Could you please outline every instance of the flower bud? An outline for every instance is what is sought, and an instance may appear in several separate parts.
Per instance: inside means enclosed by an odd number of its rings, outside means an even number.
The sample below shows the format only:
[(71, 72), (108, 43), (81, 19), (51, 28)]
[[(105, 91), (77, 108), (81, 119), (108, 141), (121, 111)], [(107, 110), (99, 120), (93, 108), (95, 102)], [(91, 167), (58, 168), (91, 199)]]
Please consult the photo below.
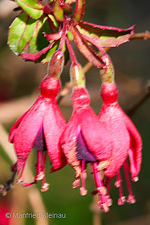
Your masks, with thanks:
[(64, 63), (64, 53), (63, 55), (62, 51), (59, 50), (57, 51), (53, 54), (49, 63), (48, 70), (48, 75), (53, 77), (58, 78), (60, 75), (63, 69)]

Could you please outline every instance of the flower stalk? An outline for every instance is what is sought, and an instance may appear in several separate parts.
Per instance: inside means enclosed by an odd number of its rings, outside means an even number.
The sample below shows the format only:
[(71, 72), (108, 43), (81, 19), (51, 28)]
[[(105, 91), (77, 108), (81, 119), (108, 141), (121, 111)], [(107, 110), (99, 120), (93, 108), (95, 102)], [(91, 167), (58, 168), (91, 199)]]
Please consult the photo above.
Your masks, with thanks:
[(70, 55), (72, 63), (70, 69), (70, 74), (71, 80), (74, 86), (74, 88), (77, 87), (77, 88), (80, 87), (85, 87), (85, 77), (82, 66), (79, 64), (77, 60), (72, 47), (70, 42), (68, 38), (66, 38), (66, 41), (67, 45)]
[(110, 83), (114, 82), (114, 69), (113, 64), (109, 56), (107, 55), (109, 54), (105, 54), (102, 58), (105, 63), (105, 65), (100, 69), (100, 73), (102, 81), (102, 83)]

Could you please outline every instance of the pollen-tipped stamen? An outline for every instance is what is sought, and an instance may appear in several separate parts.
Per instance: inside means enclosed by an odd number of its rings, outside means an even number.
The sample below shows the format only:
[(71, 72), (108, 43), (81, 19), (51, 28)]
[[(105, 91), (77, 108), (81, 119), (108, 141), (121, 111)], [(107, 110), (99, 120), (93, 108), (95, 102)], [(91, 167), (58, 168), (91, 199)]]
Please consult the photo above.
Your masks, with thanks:
[(126, 200), (124, 195), (123, 197), (123, 194), (122, 181), (120, 171), (118, 171), (116, 176), (116, 180), (115, 185), (118, 189), (119, 187), (119, 194), (118, 205), (123, 205), (125, 202)]
[(44, 175), (43, 179), (42, 180), (42, 185), (41, 190), (42, 192), (46, 192), (49, 188), (49, 183), (46, 182), (45, 175), (45, 167), (47, 152), (46, 151), (44, 152), (42, 152), (42, 162), (41, 169)]
[(75, 166), (73, 167), (75, 171), (75, 179), (73, 183), (72, 182), (72, 187), (75, 188), (79, 187), (80, 186), (80, 182), (81, 170), (81, 166)]
[(43, 179), (44, 175), (44, 174), (41, 167), (42, 155), (43, 152), (42, 151), (38, 151), (37, 153), (37, 157), (36, 170), (35, 180), (38, 181)]
[(39, 181), (32, 181), (34, 182), (26, 183), (28, 182), (24, 183), (23, 182), (23, 187), (27, 187), (37, 183)]
[(111, 178), (107, 177), (104, 183), (104, 185), (107, 189), (107, 194), (109, 195), (111, 184), (112, 179)]
[[(124, 163), (124, 168), (126, 168), (126, 169), (130, 174), (130, 169), (128, 164), (126, 160)], [(138, 176), (136, 176), (132, 178), (133, 183), (134, 182), (137, 182), (139, 180)]]
[(17, 184), (23, 184), (24, 182), (23, 174), (24, 170), (24, 167), (23, 167), (20, 172), (20, 175), (18, 179), (17, 180)]
[(128, 189), (129, 194), (128, 197), (127, 202), (131, 204), (134, 204), (136, 201), (133, 194), (131, 185), (128, 173), (127, 169), (125, 164), (122, 166), (124, 167), (124, 171), (126, 179), (126, 181)]
[(97, 164), (98, 166), (97, 162), (93, 162), (95, 163), (92, 163), (92, 167), (93, 171), (95, 184), (99, 194), (99, 199), (98, 204), (102, 211), (107, 212), (109, 211), (109, 205), (111, 205), (111, 200), (107, 194), (107, 190), (106, 187), (104, 187), (101, 176), (100, 172), (97, 169)]
[(81, 179), (82, 187), (80, 189), (80, 194), (83, 196), (87, 194), (87, 191), (85, 187), (85, 180), (87, 176), (86, 171), (85, 173), (86, 169), (86, 164), (85, 160), (81, 160)]

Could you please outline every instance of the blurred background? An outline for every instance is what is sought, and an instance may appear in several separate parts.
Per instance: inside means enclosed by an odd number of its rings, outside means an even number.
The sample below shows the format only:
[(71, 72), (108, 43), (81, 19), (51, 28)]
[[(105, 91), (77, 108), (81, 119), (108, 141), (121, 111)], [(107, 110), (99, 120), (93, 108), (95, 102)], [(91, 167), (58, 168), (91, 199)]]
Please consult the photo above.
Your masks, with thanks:
[[(150, 97), (130, 116), (132, 120), (141, 134), (143, 141), (143, 149), (142, 168), (139, 177), (139, 182), (132, 183), (133, 191), (137, 200), (136, 204), (130, 205), (127, 203), (122, 206), (117, 206), (118, 190), (112, 185), (110, 194), (113, 200), (113, 204), (110, 208), (109, 212), (104, 214), (97, 211), (97, 207), (91, 193), (95, 189), (90, 167), (88, 169), (88, 177), (86, 181), (88, 192), (86, 196), (82, 197), (79, 193), (79, 189), (72, 189), (72, 183), (74, 179), (74, 172), (72, 168), (68, 166), (61, 170), (53, 174), (49, 174), (50, 168), (50, 163), (47, 159), (47, 182), (50, 182), (50, 189), (45, 193), (40, 193), (40, 183), (32, 187), (25, 188), (15, 183), (14, 186), (5, 197), (0, 196), (0, 225), (15, 224), (20, 225), (41, 224), (64, 225), (68, 224), (77, 225), (85, 224), (106, 225), (150, 225), (150, 144)], [(7, 44), (7, 40), (8, 28), (17, 14), (13, 9), (16, 3), (6, 0), (0, 0), (0, 184), (4, 184), (11, 177), (10, 166), (15, 157), (12, 145), (9, 145), (7, 138), (9, 130), (14, 121), (33, 104), (39, 92), (38, 88), (41, 80), (46, 74), (46, 65), (35, 64), (31, 62), (26, 62), (12, 53)], [(150, 40), (133, 40), (116, 48), (112, 48), (109, 52), (115, 67), (117, 85), (119, 90), (119, 105), (126, 111), (146, 93), (148, 85), (150, 85)], [(135, 33), (150, 31), (150, 2), (146, 0), (140, 1), (128, 0), (124, 1), (120, 0), (87, 0), (84, 21), (102, 25), (123, 28), (128, 28), (136, 23)], [(91, 105), (97, 115), (99, 113), (102, 103), (99, 94), (101, 82), (98, 69), (92, 67), (86, 74), (87, 85), (91, 98)], [(6, 212), (18, 212), (22, 213), (29, 212), (36, 212), (61, 213), (66, 214), (66, 219), (51, 219), (41, 218), (36, 220), (31, 218), (9, 219), (4, 216)], [(70, 99), (70, 95), (64, 97), (60, 104), (61, 111), (68, 122), (72, 111)], [(32, 173), (35, 174), (34, 165), (36, 160), (36, 156), (33, 151), (29, 158), (29, 164), (30, 168), (27, 168), (27, 174), (32, 181)], [(69, 61), (62, 74), (62, 86), (69, 80), (69, 67), (70, 63)], [(84, 66), (87, 62), (75, 47), (78, 60)], [(126, 182), (124, 182), (124, 191), (127, 196)]]

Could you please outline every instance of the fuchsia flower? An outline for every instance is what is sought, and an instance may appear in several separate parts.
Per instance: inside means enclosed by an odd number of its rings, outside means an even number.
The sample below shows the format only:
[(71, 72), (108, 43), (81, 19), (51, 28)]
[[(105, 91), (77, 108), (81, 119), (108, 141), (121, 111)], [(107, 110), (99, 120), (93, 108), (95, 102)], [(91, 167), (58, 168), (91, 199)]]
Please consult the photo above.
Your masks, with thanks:
[[(112, 201), (106, 193), (106, 189), (103, 184), (100, 172), (98, 171), (98, 167), (103, 169), (106, 165), (107, 161), (105, 162), (106, 159), (110, 158), (110, 151), (107, 149), (111, 149), (111, 145), (110, 141), (109, 134), (103, 125), (99, 122), (97, 117), (89, 105), (90, 99), (87, 91), (85, 87), (81, 85), (77, 85), (78, 80), (75, 81), (75, 77), (72, 76), (76, 85), (74, 88), (72, 95), (73, 112), (71, 117), (65, 128), (60, 140), (63, 151), (66, 157), (69, 164), (74, 168), (75, 172), (75, 180), (73, 183), (73, 188), (79, 187), (80, 183), (80, 177), (82, 181), (82, 186), (80, 190), (81, 195), (86, 195), (87, 191), (85, 187), (86, 171), (86, 164), (90, 162), (92, 167), (96, 188), (96, 192), (99, 193), (99, 205), (104, 211), (108, 211), (108, 207)], [(73, 68), (75, 68), (76, 73), (76, 78), (81, 79), (81, 84), (83, 79), (81, 73), (79, 78), (78, 73), (79, 65), (77, 65)]]
[(19, 182), (23, 182), (23, 178), (22, 176), (26, 161), (29, 154), (32, 148), (36, 149), (37, 153), (36, 174), (34, 178), (34, 182), (30, 183), (24, 183), (24, 186), (27, 186), (33, 183), (37, 183), (38, 181), (42, 179), (42, 191), (46, 191), (48, 189), (48, 185), (45, 181), (45, 163), (47, 152), (48, 152), (52, 167), (51, 171), (53, 172), (65, 166), (66, 165), (66, 161), (65, 157), (60, 148), (59, 141), (60, 136), (65, 126), (65, 121), (57, 105), (56, 99), (55, 99), (61, 88), (60, 82), (58, 78), (50, 77), (48, 74), (43, 80), (40, 87), (41, 93), (36, 101), (32, 107), (21, 117), (18, 120), (11, 129), (9, 138), (10, 142), (14, 143), (15, 150), (17, 155), (17, 172), (20, 173), (21, 171)]
[[(139, 174), (141, 163), (141, 157), (142, 141), (140, 136), (137, 130), (130, 119), (128, 117), (123, 111), (120, 107), (117, 101), (118, 97), (118, 91), (116, 86), (114, 82), (109, 82), (111, 83), (105, 81), (102, 85), (101, 90), (101, 96), (103, 100), (103, 105), (101, 111), (99, 115), (99, 119), (103, 126), (108, 130), (110, 134), (110, 138), (112, 143), (111, 156), (109, 159), (111, 162), (109, 166), (104, 170), (105, 178), (106, 183), (105, 184), (108, 188), (109, 193), (109, 189), (111, 178), (116, 175), (117, 176), (117, 180), (115, 184), (119, 189), (119, 197), (118, 204), (121, 205), (126, 201), (123, 195), (121, 181), (122, 183), (120, 172), (120, 168), (123, 164), (126, 179), (129, 192), (129, 194), (127, 202), (134, 203), (135, 201), (132, 191), (128, 174), (130, 173), (133, 181), (137, 181), (138, 179), (137, 175)], [(110, 70), (106, 72), (108, 73), (102, 74), (109, 78), (112, 77), (111, 70), (109, 67)], [(129, 155), (130, 169), (126, 160)]]

